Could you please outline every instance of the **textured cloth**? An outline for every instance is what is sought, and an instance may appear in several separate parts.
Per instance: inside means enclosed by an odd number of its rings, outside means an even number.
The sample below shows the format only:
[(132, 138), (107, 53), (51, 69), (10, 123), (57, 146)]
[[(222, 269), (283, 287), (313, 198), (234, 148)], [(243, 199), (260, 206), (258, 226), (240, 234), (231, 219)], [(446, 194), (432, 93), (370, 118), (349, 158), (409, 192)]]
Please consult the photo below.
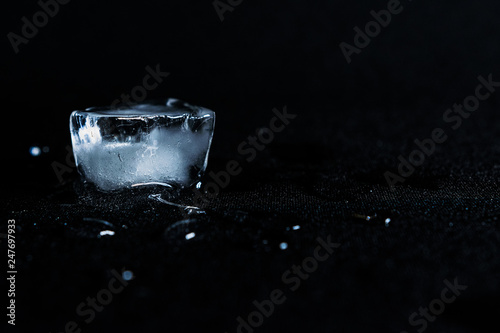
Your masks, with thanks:
[[(492, 152), (500, 143), (492, 135), (497, 125), (479, 131), (480, 122), (471, 119), (467, 129), (478, 134), (470, 137), (459, 132), (440, 148), (408, 180), (391, 190), (383, 177), (386, 170), (397, 172), (397, 156), (416, 148), (410, 143), (396, 144), (363, 140), (363, 127), (356, 141), (337, 138), (331, 147), (286, 142), (277, 138), (251, 162), (247, 162), (235, 150), (219, 151), (216, 137), (209, 170), (218, 173), (230, 158), (240, 161), (243, 172), (231, 178), (229, 186), (204, 204), (206, 214), (183, 215), (182, 210), (148, 197), (149, 190), (123, 194), (90, 194), (72, 173), (64, 186), (9, 196), (7, 216), (17, 222), (18, 310), (19, 327), (28, 326), (47, 331), (63, 330), (66, 322), (73, 320), (84, 330), (96, 332), (115, 331), (198, 331), (202, 330), (234, 332), (257, 308), (253, 300), (265, 305), (274, 289), (282, 291), (285, 298), (255, 330), (265, 332), (288, 331), (342, 332), (375, 331), (414, 332), (428, 324), (429, 331), (477, 332), (492, 331), (499, 313), (499, 221), (498, 158)], [(89, 297), (95, 297), (113, 278), (112, 270), (133, 272), (134, 277), (120, 294), (114, 295), (112, 301), (87, 324), (90, 315), (78, 315), (75, 308)], [(410, 325), (409, 317), (441, 296), (448, 282), (467, 287), (432, 322), (419, 314)], [(325, 261), (311, 262), (318, 244), (318, 238), (340, 244)], [(303, 279), (293, 272), (284, 273), (305, 262), (311, 273)], [(397, 127), (387, 126), (385, 133), (394, 133)], [(344, 131), (356, 130), (347, 124), (343, 123)], [(107, 230), (115, 231), (114, 236), (99, 233)], [(259, 325), (259, 315), (249, 318)], [(440, 312), (439, 303), (434, 302), (435, 311)], [(290, 124), (297, 131), (301, 124)]]

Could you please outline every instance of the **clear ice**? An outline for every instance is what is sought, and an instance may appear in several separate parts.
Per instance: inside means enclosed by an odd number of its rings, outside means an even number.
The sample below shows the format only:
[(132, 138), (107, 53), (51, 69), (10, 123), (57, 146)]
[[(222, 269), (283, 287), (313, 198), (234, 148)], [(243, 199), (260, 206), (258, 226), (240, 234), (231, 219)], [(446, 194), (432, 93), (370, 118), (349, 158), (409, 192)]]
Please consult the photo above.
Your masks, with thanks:
[(74, 111), (70, 117), (70, 128), (73, 150), (77, 167), (86, 180), (94, 184), (102, 191), (109, 191), (149, 184), (158, 184), (176, 188), (190, 187), (198, 183), (206, 168), (215, 124), (215, 113), (205, 108), (193, 106), (175, 99), (170, 99), (163, 103), (140, 104), (124, 109), (100, 108), (89, 108), (83, 111)]

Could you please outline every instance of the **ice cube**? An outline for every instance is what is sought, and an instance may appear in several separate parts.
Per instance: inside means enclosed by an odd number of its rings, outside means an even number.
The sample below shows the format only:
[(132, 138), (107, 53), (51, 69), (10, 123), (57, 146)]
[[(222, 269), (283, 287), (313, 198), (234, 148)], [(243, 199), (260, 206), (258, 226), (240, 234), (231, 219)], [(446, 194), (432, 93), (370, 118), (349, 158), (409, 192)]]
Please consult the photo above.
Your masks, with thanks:
[(215, 124), (215, 113), (205, 108), (193, 106), (175, 99), (170, 99), (163, 103), (152, 103), (135, 105), (125, 109), (99, 108), (89, 108), (83, 111), (74, 111), (70, 117), (70, 128), (73, 150), (77, 167), (81, 175), (88, 181), (94, 184), (102, 191), (109, 191), (148, 184), (160, 184), (177, 188), (189, 187), (198, 183), (206, 168)]

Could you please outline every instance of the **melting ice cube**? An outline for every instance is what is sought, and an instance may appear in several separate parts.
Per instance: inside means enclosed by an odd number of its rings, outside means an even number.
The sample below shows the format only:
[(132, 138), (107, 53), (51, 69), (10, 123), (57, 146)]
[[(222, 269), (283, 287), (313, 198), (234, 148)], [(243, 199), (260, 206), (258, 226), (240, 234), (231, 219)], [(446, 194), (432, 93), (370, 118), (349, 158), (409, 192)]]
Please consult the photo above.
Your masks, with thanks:
[(160, 184), (173, 187), (190, 187), (198, 182), (206, 169), (215, 122), (215, 112), (204, 108), (193, 106), (175, 99), (170, 99), (163, 103), (139, 104), (126, 109), (90, 108), (83, 111), (74, 111), (70, 118), (70, 127), (74, 156), (79, 171), (85, 179), (95, 184), (100, 190), (109, 191), (147, 184)]

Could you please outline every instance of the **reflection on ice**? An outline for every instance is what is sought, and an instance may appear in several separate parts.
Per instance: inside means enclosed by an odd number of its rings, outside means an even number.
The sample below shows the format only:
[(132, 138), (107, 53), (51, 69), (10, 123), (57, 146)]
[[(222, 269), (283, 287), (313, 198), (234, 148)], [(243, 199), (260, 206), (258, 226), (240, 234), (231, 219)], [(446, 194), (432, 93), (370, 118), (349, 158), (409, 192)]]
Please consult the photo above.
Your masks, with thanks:
[(288, 244), (285, 242), (283, 242), (279, 244), (280, 249), (282, 250), (286, 250), (288, 248)]

